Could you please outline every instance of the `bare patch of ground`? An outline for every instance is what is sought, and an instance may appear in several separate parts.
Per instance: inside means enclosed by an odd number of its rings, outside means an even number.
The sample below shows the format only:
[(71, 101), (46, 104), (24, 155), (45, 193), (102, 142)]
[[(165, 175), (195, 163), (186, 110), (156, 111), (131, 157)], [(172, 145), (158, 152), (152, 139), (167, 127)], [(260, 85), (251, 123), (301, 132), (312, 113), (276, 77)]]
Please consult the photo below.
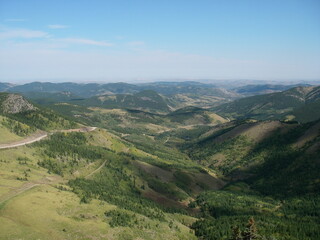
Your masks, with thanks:
[(228, 122), (228, 120), (215, 113), (208, 113), (209, 117), (210, 117), (212, 122), (215, 123), (223, 123)]
[[(205, 185), (210, 189), (212, 190), (216, 190), (220, 189), (225, 186), (226, 183), (220, 179), (217, 178), (209, 174), (205, 173), (197, 173), (192, 175), (194, 175), (195, 182), (204, 184)], [(201, 189), (199, 192), (204, 190)]]
[(319, 136), (320, 130), (320, 122), (318, 122), (306, 131), (297, 141), (294, 145), (294, 146), (298, 147), (302, 147), (304, 145), (309, 141), (313, 140), (314, 139), (318, 136)]
[(195, 214), (199, 212), (199, 210), (198, 208), (194, 208), (192, 209), (188, 208), (188, 203), (194, 199), (189, 199), (179, 202), (181, 201), (175, 201), (166, 197), (163, 195), (151, 189), (146, 190), (148, 191), (144, 191), (142, 195), (147, 198), (163, 206), (169, 207), (173, 207), (187, 210), (189, 212), (192, 214)]
[(248, 128), (243, 134), (254, 140), (255, 142), (259, 142), (268, 137), (275, 131), (283, 126), (283, 125), (281, 122), (277, 121), (271, 121), (269, 122), (264, 122), (254, 123), (252, 127)]
[(240, 135), (244, 135), (256, 142), (259, 142), (268, 137), (275, 131), (280, 128), (284, 126), (283, 125), (282, 123), (278, 121), (270, 121), (268, 122), (259, 122), (243, 124), (239, 126), (238, 126), (224, 134), (214, 139), (213, 142), (217, 142), (218, 143), (223, 142), (229, 139), (236, 137)]
[(169, 171), (165, 170), (161, 168), (147, 163), (136, 160), (137, 161), (133, 161), (133, 165), (134, 165), (148, 173), (164, 182), (169, 182), (173, 180), (173, 173)]
[(307, 149), (307, 153), (310, 154), (315, 153), (320, 151), (320, 142), (317, 142), (312, 145)]

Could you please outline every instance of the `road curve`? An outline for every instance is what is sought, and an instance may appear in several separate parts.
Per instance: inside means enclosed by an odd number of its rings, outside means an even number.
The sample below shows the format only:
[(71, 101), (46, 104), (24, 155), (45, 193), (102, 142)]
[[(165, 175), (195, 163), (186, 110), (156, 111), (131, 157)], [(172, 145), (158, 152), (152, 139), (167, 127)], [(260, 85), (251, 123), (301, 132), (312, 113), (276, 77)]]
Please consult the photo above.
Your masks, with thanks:
[(15, 142), (3, 144), (0, 144), (0, 149), (7, 149), (22, 146), (36, 142), (41, 140), (45, 138), (50, 134), (57, 132), (90, 132), (95, 130), (97, 128), (95, 127), (82, 127), (84, 128), (70, 129), (64, 130), (60, 130), (54, 131), (50, 133), (42, 131), (30, 136), (26, 138)]
[[(0, 204), (4, 203), (4, 202), (9, 200), (14, 197), (23, 193), (37, 186), (42, 185), (49, 185), (61, 183), (65, 183), (65, 179), (64, 181), (63, 178), (59, 176), (48, 176), (41, 179), (35, 181), (29, 182), (26, 183), (19, 187), (13, 189), (7, 193), (3, 194), (5, 195), (0, 195)], [(84, 177), (87, 178), (88, 178), (97, 172), (101, 170), (101, 168), (103, 168), (107, 162), (107, 160), (105, 160), (99, 167)]]
[(9, 192), (2, 195), (0, 195), (0, 204), (1, 204), (10, 199), (27, 191), (37, 186), (42, 185), (55, 184), (59, 183), (63, 183), (65, 181), (59, 176), (48, 176), (43, 178), (35, 181), (31, 181), (24, 184), (19, 187), (14, 188), (10, 191)]
[(26, 138), (15, 142), (4, 144), (0, 144), (0, 149), (5, 149), (17, 147), (25, 145), (42, 140), (42, 139), (47, 137), (48, 135), (48, 133), (46, 132), (42, 132), (30, 136)]

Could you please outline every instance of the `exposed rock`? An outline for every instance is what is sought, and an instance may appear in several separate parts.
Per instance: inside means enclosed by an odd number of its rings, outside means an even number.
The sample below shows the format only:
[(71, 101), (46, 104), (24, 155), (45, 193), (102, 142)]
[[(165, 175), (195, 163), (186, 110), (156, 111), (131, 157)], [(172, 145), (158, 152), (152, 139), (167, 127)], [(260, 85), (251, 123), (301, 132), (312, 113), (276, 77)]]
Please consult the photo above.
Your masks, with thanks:
[(28, 111), (32, 110), (36, 110), (37, 108), (30, 103), (21, 96), (19, 95), (13, 94), (9, 94), (6, 99), (2, 104), (3, 112), (13, 114)]

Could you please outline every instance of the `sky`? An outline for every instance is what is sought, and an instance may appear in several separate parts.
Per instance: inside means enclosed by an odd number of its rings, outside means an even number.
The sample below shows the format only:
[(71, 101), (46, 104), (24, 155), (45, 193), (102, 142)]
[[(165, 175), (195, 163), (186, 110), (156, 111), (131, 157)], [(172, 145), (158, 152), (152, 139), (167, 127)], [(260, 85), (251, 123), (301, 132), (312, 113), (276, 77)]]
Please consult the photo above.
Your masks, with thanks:
[(190, 80), (203, 79), (233, 79), (282, 80), (320, 80), (320, 0), (130, 0), (75, 0), (0, 0), (0, 81), (20, 82), (29, 81), (102, 81), (106, 82), (123, 81), (142, 81), (172, 79)]

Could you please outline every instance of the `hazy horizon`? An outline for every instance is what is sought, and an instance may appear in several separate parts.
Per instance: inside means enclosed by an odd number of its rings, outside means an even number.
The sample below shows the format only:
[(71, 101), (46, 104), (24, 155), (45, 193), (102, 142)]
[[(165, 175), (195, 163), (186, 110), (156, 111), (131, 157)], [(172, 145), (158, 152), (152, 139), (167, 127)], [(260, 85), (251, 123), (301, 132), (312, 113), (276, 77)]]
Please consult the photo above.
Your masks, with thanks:
[(164, 82), (163, 83), (169, 82), (167, 83), (178, 82), (182, 83), (185, 82), (195, 82), (199, 83), (217, 85), (217, 87), (222, 86), (230, 85), (230, 87), (234, 86), (257, 85), (272, 84), (277, 85), (290, 85), (301, 84), (320, 85), (320, 79), (318, 80), (314, 79), (314, 80), (270, 80), (243, 79), (150, 79), (128, 80), (124, 79), (112, 80), (87, 80), (65, 79), (42, 79), (44, 80), (38, 79), (40, 80), (12, 80), (14, 81), (6, 80), (0, 80), (0, 83), (7, 83), (17, 85), (21, 85), (33, 83), (37, 82), (44, 83), (65, 83), (88, 84), (94, 83), (99, 84), (120, 83), (135, 84), (148, 84)]

